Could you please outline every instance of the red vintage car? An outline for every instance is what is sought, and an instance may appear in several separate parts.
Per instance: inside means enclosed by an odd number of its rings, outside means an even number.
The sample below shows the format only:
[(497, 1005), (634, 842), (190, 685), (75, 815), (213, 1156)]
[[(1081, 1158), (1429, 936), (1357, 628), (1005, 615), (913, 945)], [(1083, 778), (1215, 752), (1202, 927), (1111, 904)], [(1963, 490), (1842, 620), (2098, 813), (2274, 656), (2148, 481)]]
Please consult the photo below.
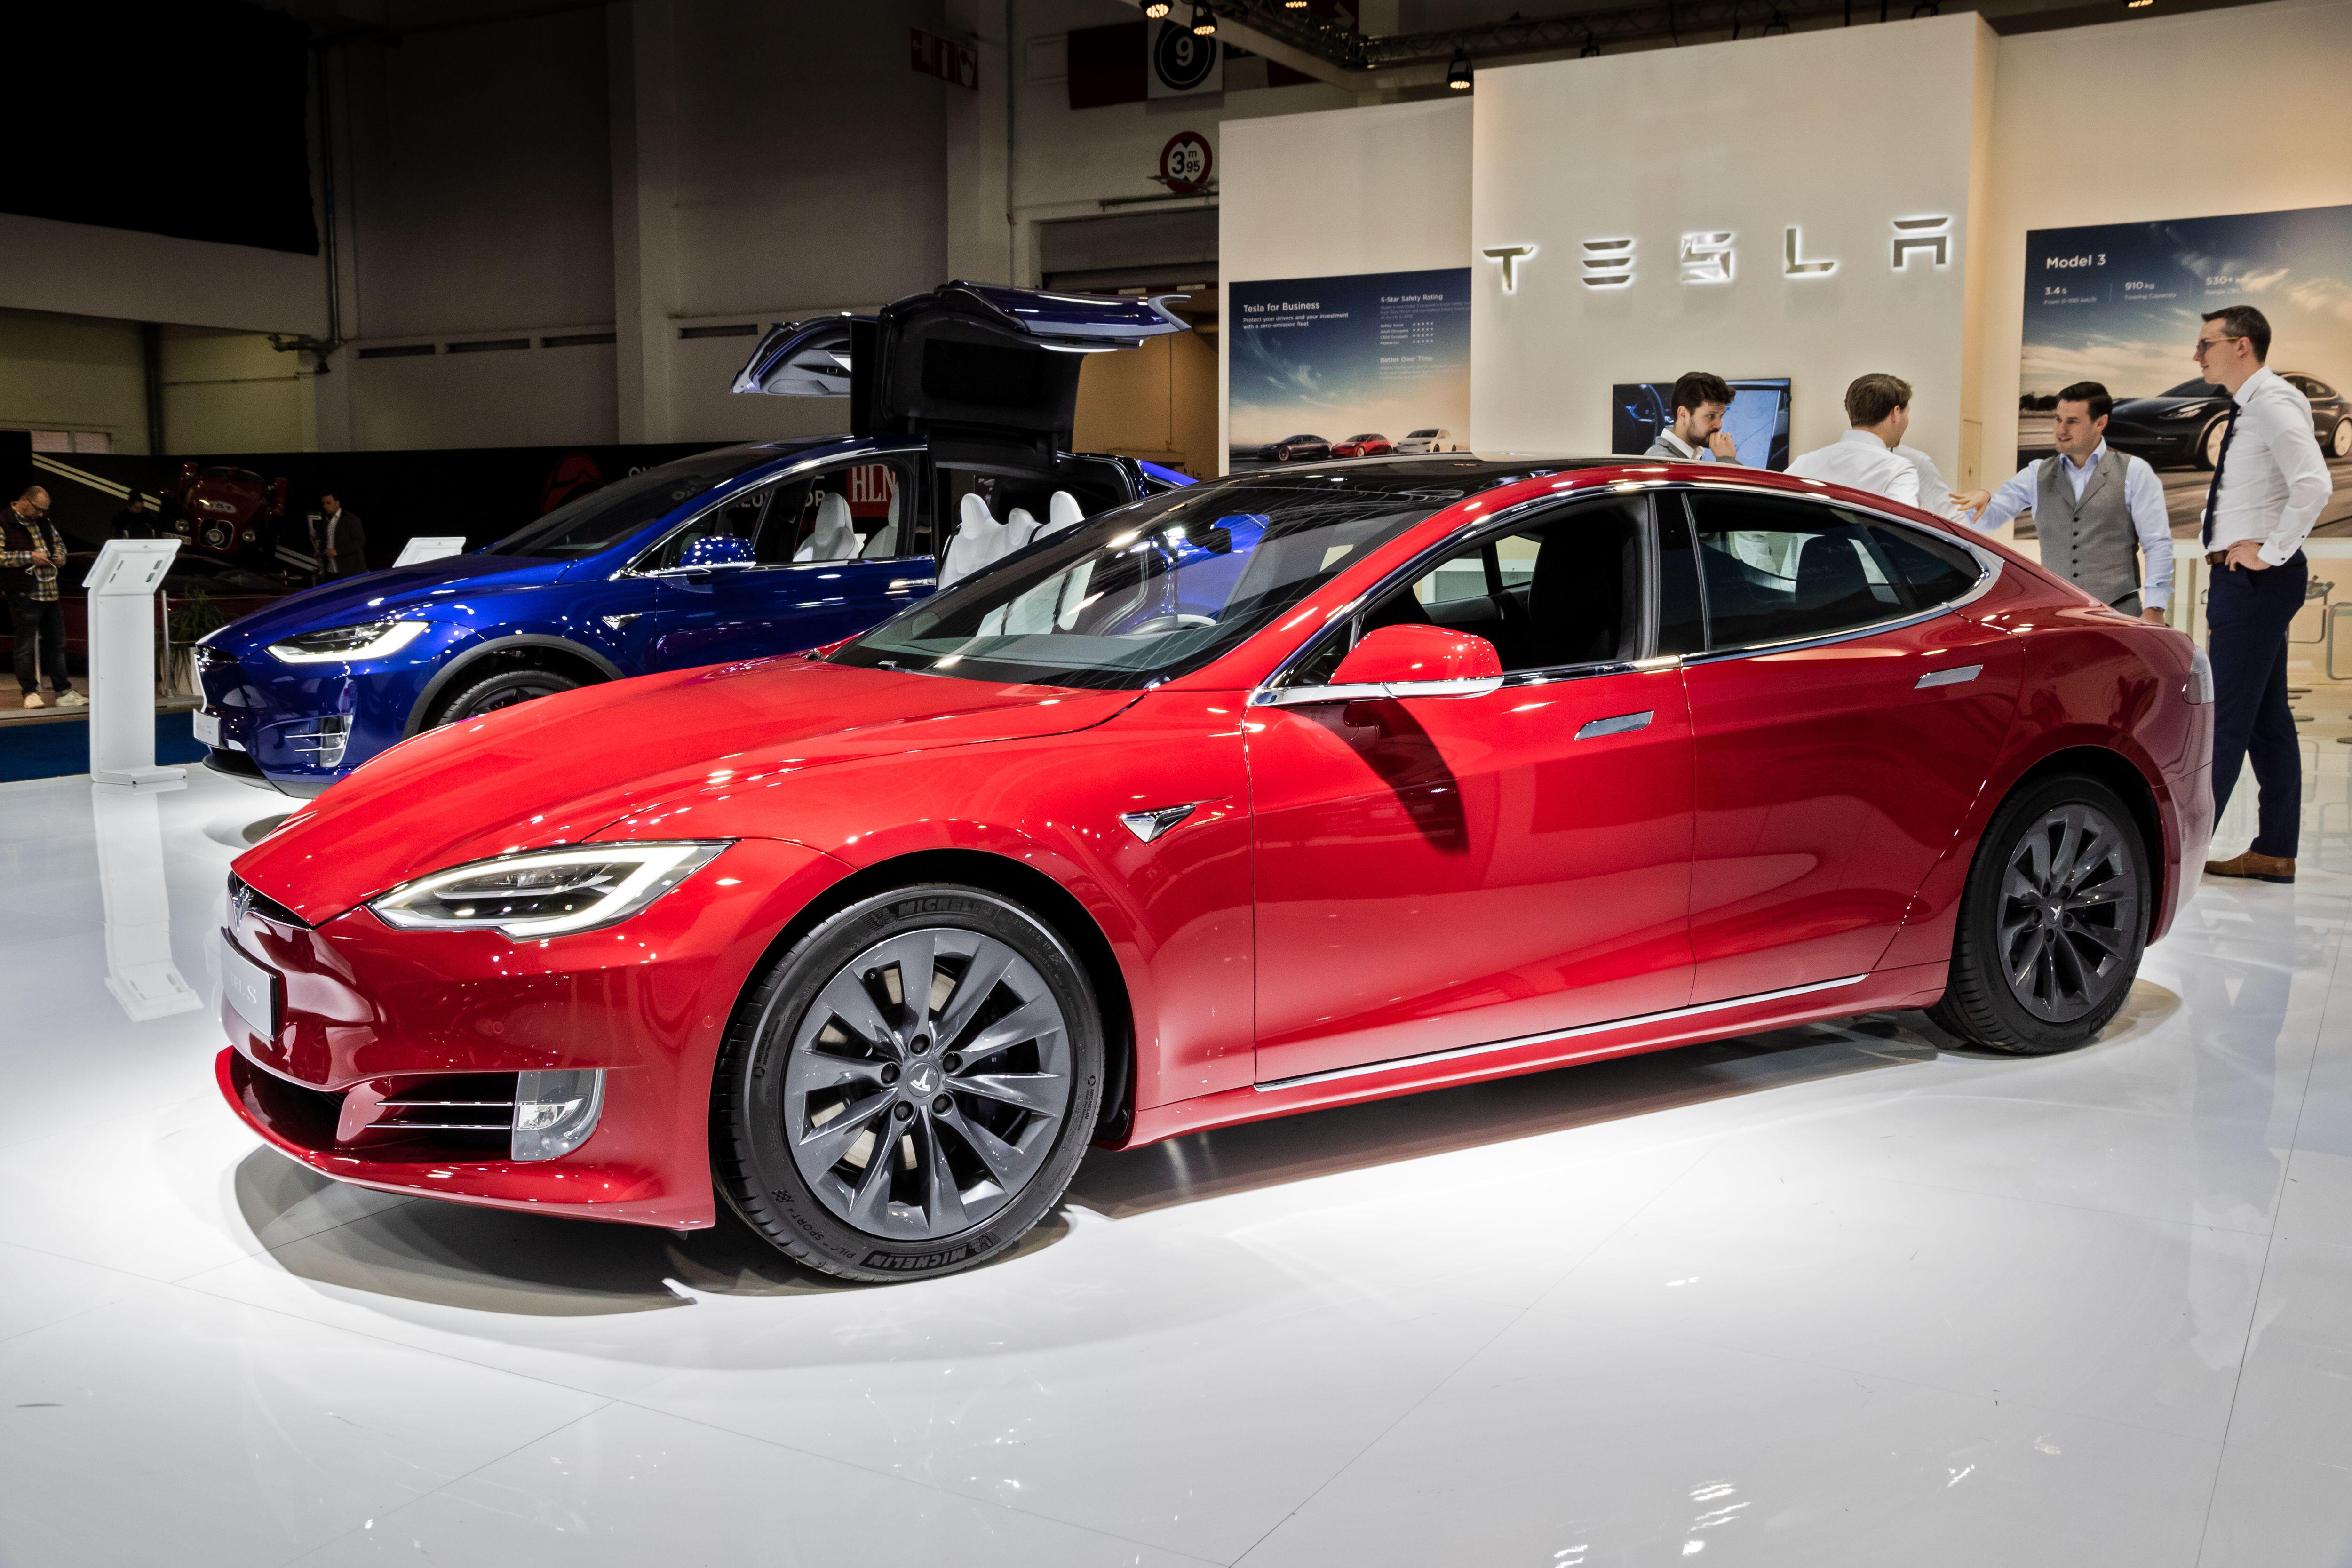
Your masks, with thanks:
[(1348, 437), (1345, 440), (1332, 444), (1330, 454), (1335, 459), (1388, 455), (1393, 451), (1393, 443), (1384, 436), (1374, 432)]
[(2059, 1052), (2095, 1038), (2121, 1007), (2143, 953), (2189, 901), (2210, 828), (2210, 670), (2187, 637), (2116, 614), (2018, 555), (1869, 495), (1757, 471), (1593, 460), (1433, 457), (1254, 473), (1118, 508), (829, 649), (639, 678), (568, 692), (412, 739), (329, 791), (236, 862), (226, 943), (222, 1091), (260, 1136), (328, 1176), (393, 1192), (675, 1227), (711, 1226), (722, 1203), (791, 1257), (859, 1280), (950, 1271), (1004, 1252), (1056, 1205), (1085, 1150), (1834, 1016), (1921, 1006), (1960, 1038), (2008, 1052)]
[(224, 558), (269, 559), (275, 549), (285, 517), (289, 482), (283, 476), (272, 481), (249, 469), (223, 466), (205, 466), (191, 461), (183, 464), (177, 481), (165, 496), (165, 527), (193, 549)]

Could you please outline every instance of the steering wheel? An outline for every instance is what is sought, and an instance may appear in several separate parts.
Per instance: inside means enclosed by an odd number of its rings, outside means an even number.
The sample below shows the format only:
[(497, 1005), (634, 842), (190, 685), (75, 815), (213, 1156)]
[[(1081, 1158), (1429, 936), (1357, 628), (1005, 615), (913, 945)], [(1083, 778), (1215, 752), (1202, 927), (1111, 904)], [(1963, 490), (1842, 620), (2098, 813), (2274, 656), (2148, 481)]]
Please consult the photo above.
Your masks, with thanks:
[(1218, 623), (1213, 617), (1191, 613), (1174, 613), (1152, 617), (1128, 629), (1130, 635), (1149, 634), (1154, 635), (1192, 628), (1215, 626)]

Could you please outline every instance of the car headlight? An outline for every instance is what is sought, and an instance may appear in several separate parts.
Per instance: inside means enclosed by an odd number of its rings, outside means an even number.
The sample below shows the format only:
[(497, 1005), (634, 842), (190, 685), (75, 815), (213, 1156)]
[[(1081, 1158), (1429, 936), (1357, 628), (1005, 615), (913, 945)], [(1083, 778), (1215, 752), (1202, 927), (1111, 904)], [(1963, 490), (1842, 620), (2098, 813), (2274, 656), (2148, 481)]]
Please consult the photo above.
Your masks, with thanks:
[(728, 847), (723, 841), (628, 842), (529, 851), (457, 867), (404, 883), (367, 904), (387, 924), (404, 930), (495, 930), (518, 942), (595, 929), (630, 918), (678, 885)]
[(294, 664), (355, 661), (386, 657), (403, 648), (431, 624), (416, 620), (386, 620), (299, 634), (269, 647), (268, 652), (281, 661)]
[(2213, 405), (2210, 403), (2196, 403), (2168, 411), (2163, 416), (2168, 419), (2184, 420), (2202, 417), (2210, 412)]

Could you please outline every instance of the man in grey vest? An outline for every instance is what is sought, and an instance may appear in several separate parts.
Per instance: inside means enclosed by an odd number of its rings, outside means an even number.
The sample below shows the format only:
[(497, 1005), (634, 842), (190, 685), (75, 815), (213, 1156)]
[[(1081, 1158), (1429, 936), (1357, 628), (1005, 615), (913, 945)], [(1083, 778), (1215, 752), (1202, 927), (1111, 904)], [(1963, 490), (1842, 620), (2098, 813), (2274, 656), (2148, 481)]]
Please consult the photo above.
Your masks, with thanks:
[[(2059, 393), (2052, 428), (2057, 455), (2028, 465), (1999, 489), (1975, 525), (1989, 532), (2027, 510), (2034, 516), (2043, 564), (2115, 608), (2160, 625), (2165, 623), (2174, 570), (2174, 553), (2161, 483), (2146, 460), (2113, 451), (2104, 441), (2114, 402), (2102, 384), (2080, 381)], [(2135, 549), (2145, 562), (2144, 578)]]

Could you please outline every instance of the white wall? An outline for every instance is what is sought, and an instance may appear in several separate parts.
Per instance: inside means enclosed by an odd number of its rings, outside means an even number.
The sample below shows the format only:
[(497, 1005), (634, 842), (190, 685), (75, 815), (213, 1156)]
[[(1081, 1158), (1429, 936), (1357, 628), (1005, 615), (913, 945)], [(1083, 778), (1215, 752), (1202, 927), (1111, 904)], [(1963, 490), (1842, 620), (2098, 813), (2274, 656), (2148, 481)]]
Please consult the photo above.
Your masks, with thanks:
[[(1276, 279), (1459, 267), (1470, 260), (1472, 104), (1456, 100), (1441, 100), (1228, 122), (1224, 127), (1220, 226), (1221, 316), (1230, 321), (1229, 284), (1235, 279)], [(1231, 331), (1219, 333), (1220, 464), (1229, 444), (1228, 397)]]
[[(1483, 260), (1473, 306), (1473, 433), (1480, 449), (1607, 452), (1611, 384), (1671, 379), (1687, 370), (1794, 378), (1792, 441), (1799, 451), (1833, 440), (1846, 426), (1840, 397), (1854, 375), (1885, 370), (1914, 383), (1914, 438), (1950, 473), (1960, 471), (1963, 374), (1971, 159), (1990, 33), (1971, 15), (1480, 71), (1475, 94), (1472, 246), (1536, 245), (1513, 294), (1502, 290), (1500, 266)], [(1916, 256), (1901, 272), (1890, 266), (1894, 218), (1948, 216), (1951, 245), (1945, 268)], [(1732, 233), (1732, 281), (1705, 286), (1680, 281), (1677, 253), (1685, 234)], [(1634, 238), (1634, 281), (1614, 289), (1582, 286), (1585, 240)], [(1804, 257), (1839, 262), (1828, 276), (1783, 276), (1784, 230), (1799, 226)]]
[(314, 257), (0, 213), (0, 308), (256, 331), (321, 333), (327, 326), (326, 292), (321, 262)]
[[(2352, 0), (2281, 0), (2275, 4), (2139, 20), (2095, 28), (2023, 35), (2000, 40), (1991, 179), (1981, 398), (1990, 480), (1995, 484), (2013, 472), (2024, 292), (2024, 236), (2032, 229), (2352, 204), (2352, 160), (2336, 126), (2352, 93)], [(2184, 346), (2179, 364), (2181, 380), (2194, 373)]]

